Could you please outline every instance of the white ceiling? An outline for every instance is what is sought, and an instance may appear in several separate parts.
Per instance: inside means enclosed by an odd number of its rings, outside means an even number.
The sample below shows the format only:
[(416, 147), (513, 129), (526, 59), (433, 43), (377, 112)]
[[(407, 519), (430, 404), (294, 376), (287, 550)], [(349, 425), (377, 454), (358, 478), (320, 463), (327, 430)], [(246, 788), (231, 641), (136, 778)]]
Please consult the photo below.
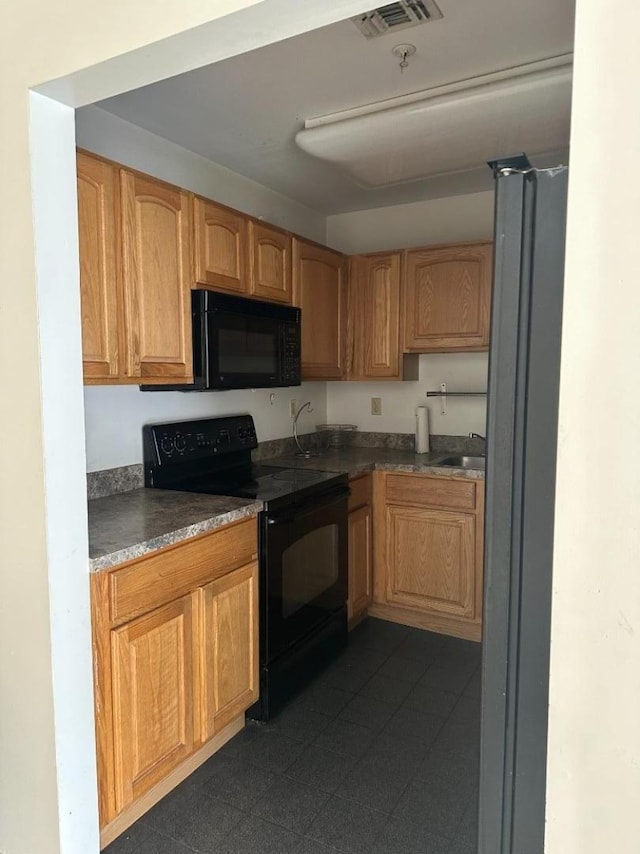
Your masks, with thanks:
[[(307, 119), (572, 52), (574, 0), (438, 0), (444, 19), (368, 41), (347, 20), (99, 103), (101, 107), (129, 121), (322, 212), (331, 213), (370, 208), (487, 189), (492, 185), (488, 168), (482, 167), (384, 188), (364, 189), (337, 167), (317, 159), (296, 147), (295, 136)], [(402, 75), (390, 48), (400, 42), (414, 43), (418, 51)], [(544, 166), (567, 154), (554, 144), (548, 155), (533, 160)], [(495, 150), (495, 157), (515, 152)]]

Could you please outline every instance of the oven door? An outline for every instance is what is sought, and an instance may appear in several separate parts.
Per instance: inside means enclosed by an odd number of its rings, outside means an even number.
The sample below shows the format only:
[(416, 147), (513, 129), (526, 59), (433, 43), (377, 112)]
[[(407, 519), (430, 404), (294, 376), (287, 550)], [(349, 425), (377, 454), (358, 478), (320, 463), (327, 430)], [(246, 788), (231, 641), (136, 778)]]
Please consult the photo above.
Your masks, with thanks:
[(347, 541), (347, 505), (348, 487), (342, 486), (281, 513), (264, 513), (262, 521), (262, 546), (261, 659), (263, 664), (267, 664), (318, 628), (346, 605), (348, 548)]

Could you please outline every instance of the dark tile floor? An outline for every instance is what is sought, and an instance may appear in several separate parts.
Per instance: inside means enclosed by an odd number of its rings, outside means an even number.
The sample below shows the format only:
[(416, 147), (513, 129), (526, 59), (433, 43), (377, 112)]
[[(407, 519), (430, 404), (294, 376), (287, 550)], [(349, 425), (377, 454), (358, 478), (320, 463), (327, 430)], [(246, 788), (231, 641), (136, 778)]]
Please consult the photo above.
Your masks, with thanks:
[(251, 724), (107, 849), (108, 854), (352, 854), (476, 854), (479, 733), (479, 645), (369, 618), (351, 633), (348, 649), (300, 696), (268, 725)]

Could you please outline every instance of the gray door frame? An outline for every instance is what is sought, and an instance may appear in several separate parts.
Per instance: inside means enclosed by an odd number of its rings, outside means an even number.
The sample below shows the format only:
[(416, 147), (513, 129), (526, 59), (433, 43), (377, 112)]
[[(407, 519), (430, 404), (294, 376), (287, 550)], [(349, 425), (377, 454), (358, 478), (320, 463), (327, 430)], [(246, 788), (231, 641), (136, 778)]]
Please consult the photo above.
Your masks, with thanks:
[(542, 854), (544, 849), (550, 624), (559, 381), (566, 210), (567, 168), (535, 171), (523, 155), (492, 162), (496, 179), (494, 288), (489, 376), (485, 542), (485, 585), (483, 639), (480, 789), (479, 808), (479, 854)]

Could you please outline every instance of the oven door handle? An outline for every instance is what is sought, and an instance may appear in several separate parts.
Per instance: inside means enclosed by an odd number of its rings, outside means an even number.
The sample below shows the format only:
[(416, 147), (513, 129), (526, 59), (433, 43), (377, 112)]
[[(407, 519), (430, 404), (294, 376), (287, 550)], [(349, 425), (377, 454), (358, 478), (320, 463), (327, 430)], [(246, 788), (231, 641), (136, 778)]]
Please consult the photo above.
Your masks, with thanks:
[(299, 508), (303, 511), (283, 516), (268, 516), (267, 523), (269, 525), (281, 524), (299, 520), (314, 513), (331, 507), (345, 500), (351, 494), (351, 490), (348, 486), (336, 493), (330, 493), (331, 500), (323, 501), (307, 501)]

